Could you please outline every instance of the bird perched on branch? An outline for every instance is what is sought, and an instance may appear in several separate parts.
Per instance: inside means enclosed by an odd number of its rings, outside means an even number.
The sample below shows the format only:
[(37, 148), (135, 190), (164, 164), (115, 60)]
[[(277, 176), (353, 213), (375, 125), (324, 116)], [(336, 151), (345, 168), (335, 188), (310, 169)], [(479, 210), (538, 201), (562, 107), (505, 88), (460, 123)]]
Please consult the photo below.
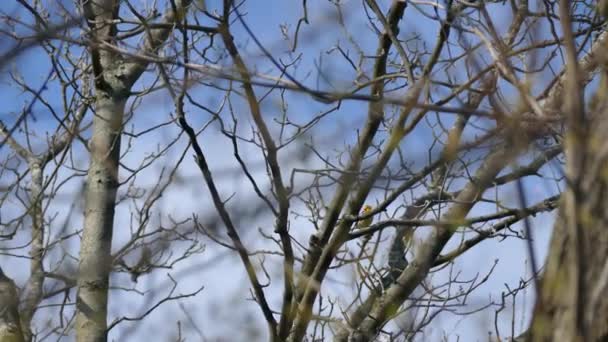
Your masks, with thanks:
[(20, 323), (19, 313), (18, 309), (19, 299), (17, 288), (14, 282), (4, 274), (4, 273), (0, 267), (0, 341), (5, 342), (24, 342), (23, 334)]
[[(373, 216), (370, 216), (370, 217), (360, 220), (357, 223), (357, 228), (365, 228), (370, 226), (373, 222)], [(371, 213), (373, 209), (373, 207), (369, 205), (364, 205), (360, 215), (363, 216), (367, 215)], [(371, 238), (373, 234), (367, 234), (361, 237), (363, 242), (362, 246), (362, 250), (367, 244)]]
[[(357, 228), (362, 228), (369, 227), (373, 222), (373, 215), (369, 217), (358, 221), (357, 226)], [(373, 209), (373, 207), (369, 205), (364, 205), (363, 210), (362, 208), (361, 216), (364, 216), (369, 214)]]

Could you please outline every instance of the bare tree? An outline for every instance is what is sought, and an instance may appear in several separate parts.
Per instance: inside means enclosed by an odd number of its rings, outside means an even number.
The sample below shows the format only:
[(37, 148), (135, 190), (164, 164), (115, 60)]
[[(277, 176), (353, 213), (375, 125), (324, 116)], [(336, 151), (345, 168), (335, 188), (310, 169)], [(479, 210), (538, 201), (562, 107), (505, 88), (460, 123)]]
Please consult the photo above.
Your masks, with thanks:
[[(16, 283), (0, 272), (2, 329), (27, 342), (75, 336), (78, 341), (107, 341), (109, 334), (121, 340), (147, 334), (142, 325), (163, 315), (166, 338), (204, 340), (210, 335), (277, 341), (396, 341), (452, 339), (440, 316), (472, 321), (477, 313), (495, 320), (479, 330), (490, 331), (491, 339), (526, 338), (531, 341), (601, 341), (607, 339), (608, 283), (605, 189), (608, 32), (594, 1), (402, 1), (254, 2), (83, 0), (75, 4), (54, 0), (30, 2), (19, 0), (11, 8), (1, 9), (2, 33), (0, 64), (9, 99), (0, 124), (2, 268)], [(527, 265), (514, 284), (495, 284), (502, 270), (516, 263)], [(544, 246), (535, 235), (555, 222), (547, 259), (537, 259)], [(198, 301), (206, 294), (216, 299), (230, 320)], [(500, 261), (499, 253), (519, 240), (527, 247)], [(239, 274), (248, 281), (236, 298), (227, 291)], [(484, 249), (489, 256), (484, 264), (469, 256)], [(471, 303), (488, 286), (495, 296)], [(473, 262), (474, 277), (464, 277), (465, 264)], [(200, 328), (222, 321), (229, 330)], [(203, 290), (211, 283), (225, 284), (226, 290)], [(251, 324), (235, 330), (238, 318)], [(527, 297), (536, 304), (518, 307)], [(515, 326), (533, 313), (531, 321)]]

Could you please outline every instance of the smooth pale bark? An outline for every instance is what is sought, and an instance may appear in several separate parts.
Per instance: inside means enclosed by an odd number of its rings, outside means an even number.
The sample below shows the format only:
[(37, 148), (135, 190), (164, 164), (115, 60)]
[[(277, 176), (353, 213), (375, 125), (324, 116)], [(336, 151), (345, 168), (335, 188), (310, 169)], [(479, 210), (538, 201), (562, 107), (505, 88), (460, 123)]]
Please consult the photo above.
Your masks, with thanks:
[[(89, 47), (92, 67), (95, 78), (95, 100), (92, 136), (89, 144), (90, 162), (85, 193), (85, 215), (79, 263), (76, 327), (77, 342), (101, 342), (107, 340), (107, 314), (109, 275), (112, 267), (111, 252), (116, 196), (118, 185), (120, 142), (125, 105), (133, 85), (146, 69), (148, 61), (136, 59), (126, 59), (109, 49), (100, 49), (98, 45), (93, 44)], [(81, 0), (83, 11), (88, 24), (92, 41), (103, 42), (111, 45), (115, 43), (117, 29), (114, 20), (118, 15), (118, 8), (122, 2), (117, 0)], [(148, 31), (141, 48), (143, 53), (156, 54), (173, 29), (161, 28)], [(166, 23), (174, 23), (181, 20), (171, 7), (164, 13), (162, 21)], [(175, 7), (182, 13), (190, 5), (190, 0), (174, 0)]]
[(32, 319), (42, 298), (43, 293), (44, 273), (43, 263), (44, 249), (44, 224), (42, 204), (43, 192), (43, 161), (33, 158), (28, 162), (32, 180), (31, 185), (31, 207), (30, 209), (32, 221), (32, 238), (30, 254), (30, 268), (31, 276), (27, 283), (21, 311), (21, 324), (26, 341), (31, 341), (32, 337), (31, 324)]
[(102, 93), (98, 93), (95, 107), (96, 111), (93, 123), (93, 135), (89, 144), (90, 154), (90, 164), (87, 179), (84, 229), (81, 244), (78, 282), (77, 312), (76, 321), (77, 341), (107, 341), (107, 311), (109, 276), (111, 265), (111, 246), (113, 231), (115, 204), (116, 195), (118, 184), (118, 166), (120, 146), (120, 135), (125, 103), (124, 99), (116, 98)]
[[(120, 134), (126, 99), (125, 88), (117, 77), (117, 65), (122, 59), (118, 56), (93, 44), (90, 49), (92, 67), (95, 78), (95, 98), (92, 136), (88, 144), (90, 159), (85, 195), (84, 224), (79, 257), (79, 269), (77, 282), (78, 290), (76, 302), (76, 337), (79, 342), (103, 342), (107, 341), (107, 312), (109, 277), (111, 266), (111, 249), (116, 195), (118, 184), (118, 166), (120, 147)], [(108, 23), (114, 18), (118, 4), (117, 0), (94, 0), (82, 2), (84, 13), (91, 31), (91, 38), (112, 44), (115, 34), (115, 27)]]

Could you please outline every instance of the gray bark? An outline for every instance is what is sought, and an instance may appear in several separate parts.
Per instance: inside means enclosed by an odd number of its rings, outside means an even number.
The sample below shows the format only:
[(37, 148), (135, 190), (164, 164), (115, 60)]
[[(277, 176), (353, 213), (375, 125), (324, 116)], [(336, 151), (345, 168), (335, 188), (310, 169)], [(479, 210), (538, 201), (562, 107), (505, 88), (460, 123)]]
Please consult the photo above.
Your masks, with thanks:
[(36, 158), (31, 158), (29, 162), (32, 180), (31, 185), (31, 208), (30, 208), (32, 220), (32, 244), (30, 252), (30, 271), (31, 275), (27, 284), (21, 312), (21, 321), (26, 342), (32, 340), (31, 323), (32, 319), (41, 300), (43, 292), (44, 274), (43, 260), (44, 248), (44, 224), (42, 204), (43, 186), (43, 161)]
[[(109, 277), (112, 265), (111, 252), (116, 196), (118, 185), (120, 142), (125, 106), (131, 88), (145, 69), (148, 63), (143, 59), (132, 58), (128, 61), (120, 55), (110, 50), (103, 49), (94, 43), (90, 48), (91, 57), (95, 80), (95, 100), (92, 138), (89, 143), (90, 162), (85, 193), (85, 215), (79, 264), (76, 324), (77, 341), (88, 342), (107, 341), (107, 312)], [(82, 2), (83, 11), (89, 25), (91, 39), (95, 42), (115, 44), (116, 29), (114, 21), (118, 14), (119, 0), (89, 0)], [(169, 36), (171, 29), (150, 29), (142, 46), (143, 53), (155, 54)], [(180, 20), (171, 7), (163, 16), (163, 23), (173, 23)], [(182, 9), (188, 6), (190, 1), (174, 1), (177, 9)]]
[(108, 288), (111, 265), (111, 244), (112, 240), (116, 194), (118, 185), (118, 166), (120, 146), (120, 133), (124, 109), (125, 100), (112, 97), (98, 92), (97, 97), (95, 117), (93, 123), (93, 134), (89, 146), (91, 159), (87, 179), (87, 186), (85, 194), (85, 210), (84, 229), (81, 244), (78, 283), (76, 327), (78, 341), (106, 341)]

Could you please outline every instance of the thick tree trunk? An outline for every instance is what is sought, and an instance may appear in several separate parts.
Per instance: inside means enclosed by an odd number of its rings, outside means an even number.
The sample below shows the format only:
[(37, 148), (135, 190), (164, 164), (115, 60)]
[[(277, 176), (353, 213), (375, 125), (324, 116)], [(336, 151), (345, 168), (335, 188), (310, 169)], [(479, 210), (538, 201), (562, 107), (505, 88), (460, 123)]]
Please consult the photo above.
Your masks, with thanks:
[[(606, 205), (608, 180), (605, 173), (596, 183), (595, 190), (589, 189), (588, 200), (579, 211), (581, 218), (588, 221), (581, 230), (580, 237), (584, 246), (578, 256), (573, 245), (576, 241), (566, 223), (564, 209), (560, 210), (560, 215), (554, 229), (547, 264), (541, 284), (540, 297), (535, 308), (534, 317), (528, 341), (608, 341), (608, 209)], [(582, 258), (583, 268), (579, 266), (578, 258)], [(569, 206), (567, 198), (561, 206)]]
[[(95, 78), (95, 103), (92, 136), (89, 143), (90, 162), (85, 193), (85, 208), (83, 233), (81, 243), (79, 264), (76, 324), (77, 342), (105, 342), (107, 338), (107, 312), (109, 277), (111, 266), (111, 248), (116, 195), (118, 186), (118, 168), (120, 148), (120, 135), (126, 99), (120, 90), (124, 88), (114, 72), (121, 57), (92, 45), (90, 49), (92, 66)], [(109, 22), (117, 15), (118, 4), (117, 0), (82, 1), (85, 16), (91, 30), (90, 34), (93, 40), (109, 43), (113, 42), (116, 30), (115, 26)]]
[[(556, 223), (550, 247), (550, 253), (541, 285), (541, 296), (535, 308), (534, 317), (528, 341), (608, 341), (608, 274), (607, 270), (608, 248), (607, 219), (608, 211), (603, 210), (607, 213), (601, 219), (593, 218), (594, 224), (588, 226), (582, 235), (583, 242), (586, 247), (581, 253), (585, 265), (583, 269), (577, 267), (575, 250), (572, 246), (574, 240), (562, 218)], [(582, 282), (577, 286), (577, 278), (581, 272)], [(606, 182), (599, 187), (605, 188)], [(562, 210), (559, 215), (564, 215)]]
[[(568, 188), (562, 196), (559, 215), (555, 225), (548, 258), (540, 288), (540, 297), (537, 301), (532, 324), (527, 341), (608, 341), (608, 162), (608, 95), (607, 88), (601, 86), (591, 105), (580, 134), (569, 134), (566, 139), (566, 157), (576, 160), (575, 164), (569, 164), (568, 175)], [(604, 76), (601, 82), (603, 85), (607, 81)], [(583, 152), (576, 153), (577, 149)]]
[[(587, 221), (582, 227), (579, 236), (584, 247), (577, 254), (574, 245), (576, 240), (566, 222), (564, 209), (560, 210), (560, 216), (555, 226), (546, 268), (541, 285), (541, 293), (535, 309), (533, 321), (528, 341), (608, 341), (608, 209), (606, 205), (608, 180), (604, 169), (604, 175), (597, 179), (593, 189), (588, 189), (588, 200), (578, 210), (581, 221)], [(567, 197), (563, 203), (563, 207), (569, 206)], [(608, 165), (604, 165), (605, 170)]]
[(106, 341), (108, 288), (111, 265), (111, 248), (116, 194), (118, 185), (118, 167), (120, 147), (120, 134), (123, 116), (125, 101), (103, 93), (97, 93), (95, 117), (93, 123), (93, 134), (89, 146), (91, 159), (87, 179), (87, 184), (85, 196), (86, 205), (85, 209), (84, 228), (81, 245), (78, 284), (76, 327), (78, 341)]
[[(90, 162), (87, 179), (84, 227), (80, 252), (76, 324), (77, 342), (99, 342), (107, 340), (107, 312), (109, 277), (112, 265), (111, 250), (116, 196), (118, 185), (120, 142), (125, 106), (131, 88), (147, 67), (147, 61), (134, 59), (128, 61), (111, 50), (99, 48), (100, 45), (93, 44), (89, 47), (91, 55), (91, 63), (95, 78), (95, 111), (93, 123), (93, 133), (89, 144)], [(111, 45), (115, 43), (117, 28), (114, 20), (118, 18), (120, 0), (81, 0), (81, 4), (90, 29), (89, 34), (93, 42), (102, 42)], [(151, 29), (145, 37), (142, 47), (144, 53), (156, 53), (172, 32), (171, 28)], [(173, 24), (180, 19), (171, 6), (165, 13), (162, 22)], [(184, 13), (191, 1), (185, 0), (174, 0), (174, 4), (180, 13)]]

